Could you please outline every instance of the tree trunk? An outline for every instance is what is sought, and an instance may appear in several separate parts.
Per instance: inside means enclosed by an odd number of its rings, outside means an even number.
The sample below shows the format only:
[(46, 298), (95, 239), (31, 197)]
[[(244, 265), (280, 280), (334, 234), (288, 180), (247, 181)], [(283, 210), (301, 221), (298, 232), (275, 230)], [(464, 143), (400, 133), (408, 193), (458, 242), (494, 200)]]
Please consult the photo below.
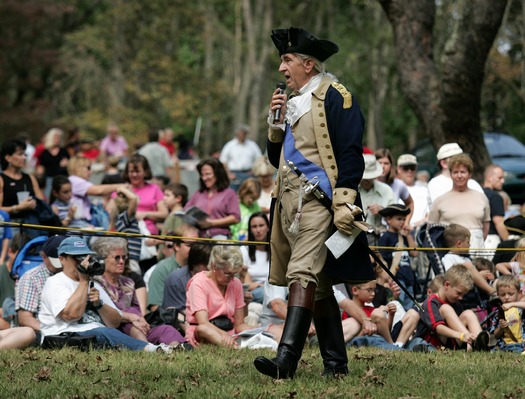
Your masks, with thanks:
[(383, 8), (393, 28), (398, 70), (402, 84), (402, 88), (409, 104), (436, 148), (447, 142), (458, 142), (465, 152), (470, 153), (475, 163), (475, 178), (480, 178), (484, 168), (489, 162), (489, 157), (484, 144), (480, 124), (481, 89), (484, 75), (484, 68), (490, 50), (503, 18), (507, 0), (461, 0), (455, 3), (454, 22), (452, 33), (447, 42), (439, 64), (434, 58), (433, 31), (436, 13), (436, 0), (378, 0)]

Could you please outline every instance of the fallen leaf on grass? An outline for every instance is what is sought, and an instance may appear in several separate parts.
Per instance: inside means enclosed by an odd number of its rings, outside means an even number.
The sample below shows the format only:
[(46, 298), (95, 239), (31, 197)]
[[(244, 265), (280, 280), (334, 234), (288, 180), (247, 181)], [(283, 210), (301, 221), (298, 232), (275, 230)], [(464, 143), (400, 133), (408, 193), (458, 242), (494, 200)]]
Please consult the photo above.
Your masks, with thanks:
[(371, 384), (378, 385), (384, 385), (384, 383), (381, 379), (379, 375), (374, 374), (375, 369), (369, 367), (368, 366), (367, 371), (363, 377), (361, 377), (361, 379), (365, 385)]
[(42, 381), (46, 381), (50, 379), (51, 371), (52, 370), (48, 367), (42, 367), (38, 372), (33, 379), (36, 381), (40, 382)]

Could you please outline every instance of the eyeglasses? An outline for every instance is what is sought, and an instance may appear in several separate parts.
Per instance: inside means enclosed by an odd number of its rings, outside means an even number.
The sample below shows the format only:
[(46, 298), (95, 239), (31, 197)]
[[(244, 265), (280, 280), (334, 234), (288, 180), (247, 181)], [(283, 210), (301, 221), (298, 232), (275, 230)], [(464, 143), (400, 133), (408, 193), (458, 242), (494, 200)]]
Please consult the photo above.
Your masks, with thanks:
[(415, 171), (417, 167), (416, 165), (404, 165), (400, 167), (405, 171)]
[(117, 263), (121, 261), (126, 262), (128, 260), (128, 256), (122, 255), (117, 255), (112, 258), (117, 262)]
[(226, 272), (221, 269), (216, 269), (223, 273), (225, 277), (230, 278), (234, 278), (237, 273), (233, 272)]
[(175, 246), (174, 245), (173, 243), (168, 243), (164, 246), (166, 246), (166, 248), (171, 249)]

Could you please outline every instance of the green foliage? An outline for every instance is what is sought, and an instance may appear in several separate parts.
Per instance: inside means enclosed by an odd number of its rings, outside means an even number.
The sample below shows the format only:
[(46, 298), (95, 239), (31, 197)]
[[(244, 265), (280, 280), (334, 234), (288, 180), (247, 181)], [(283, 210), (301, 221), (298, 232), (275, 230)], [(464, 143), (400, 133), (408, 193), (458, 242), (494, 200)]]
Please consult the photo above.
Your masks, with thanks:
[(103, 351), (84, 353), (69, 349), (53, 351), (30, 349), (24, 351), (6, 350), (0, 352), (0, 361), (3, 371), (0, 381), (0, 388), (3, 398), (40, 398), (44, 397), (77, 398), (180, 398), (350, 398), (475, 398), (524, 397), (520, 382), (524, 359), (519, 355), (513, 354), (445, 352), (427, 354), (399, 351), (384, 351), (372, 348), (348, 349), (350, 375), (342, 379), (325, 379), (320, 376), (322, 362), (317, 348), (306, 348), (294, 380), (276, 381), (258, 373), (253, 366), (253, 359), (260, 354), (273, 355), (267, 351), (233, 350), (203, 346), (196, 351), (171, 354)]
[[(269, 18), (273, 28), (299, 26), (338, 43), (341, 51), (328, 61), (328, 68), (355, 94), (366, 116), (371, 104), (380, 100), (380, 122), (375, 133), (385, 145), (400, 153), (409, 149), (416, 135), (425, 136), (401, 94), (396, 70), (392, 30), (377, 0), (346, 1), (342, 0), (319, 1), (269, 0), (262, 4), (255, 0), (218, 0), (210, 1), (160, 0), (145, 1), (137, 0), (26, 0), (21, 2), (11, 0), (0, 3), (0, 131), (5, 135), (28, 131), (36, 141), (52, 125), (79, 126), (84, 134), (101, 138), (109, 121), (119, 123), (124, 135), (132, 142), (145, 141), (147, 130), (169, 126), (177, 133), (191, 139), (198, 117), (204, 118), (202, 138), (209, 149), (218, 149), (231, 134), (232, 125), (242, 121), (258, 128), (253, 137), (264, 136), (264, 119), (271, 89), (282, 76), (277, 72), (279, 59), (271, 43), (269, 29), (259, 21)], [(507, 131), (525, 140), (523, 69), (523, 14), (521, 1), (509, 0), (509, 12), (495, 49), (490, 59), (484, 91), (482, 117), (484, 130)], [(439, 60), (452, 28), (457, 2), (444, 0), (437, 3), (434, 37), (435, 60)], [(255, 36), (255, 64), (247, 62), (250, 34)], [(250, 111), (250, 104), (256, 104), (257, 109)]]

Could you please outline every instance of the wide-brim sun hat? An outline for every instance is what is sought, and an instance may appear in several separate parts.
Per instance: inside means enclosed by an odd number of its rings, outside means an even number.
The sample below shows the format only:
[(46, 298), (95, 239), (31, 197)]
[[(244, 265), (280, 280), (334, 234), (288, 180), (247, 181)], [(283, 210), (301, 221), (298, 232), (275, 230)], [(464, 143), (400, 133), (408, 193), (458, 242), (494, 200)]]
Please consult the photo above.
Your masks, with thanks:
[(440, 147), (436, 156), (437, 159), (440, 160), (446, 159), (452, 156), (457, 155), (463, 153), (463, 151), (459, 145), (458, 143), (446, 143)]
[(381, 165), (373, 154), (363, 154), (364, 161), (365, 165), (365, 168), (362, 179), (371, 180), (369, 179), (374, 179), (378, 177), (383, 173), (383, 169)]

